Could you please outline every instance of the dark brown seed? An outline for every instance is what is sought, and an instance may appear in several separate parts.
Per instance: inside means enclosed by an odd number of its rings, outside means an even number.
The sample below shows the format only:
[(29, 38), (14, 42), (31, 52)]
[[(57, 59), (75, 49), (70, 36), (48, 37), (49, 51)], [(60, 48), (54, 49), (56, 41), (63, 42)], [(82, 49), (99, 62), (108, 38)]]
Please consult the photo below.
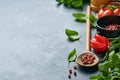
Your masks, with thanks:
[(74, 76), (77, 76), (77, 72), (74, 72)]
[(72, 70), (70, 68), (68, 72), (70, 73), (68, 74), (72, 74)]
[(76, 71), (77, 67), (77, 66), (73, 66), (73, 67)]
[(68, 75), (68, 78), (71, 79), (71, 75)]

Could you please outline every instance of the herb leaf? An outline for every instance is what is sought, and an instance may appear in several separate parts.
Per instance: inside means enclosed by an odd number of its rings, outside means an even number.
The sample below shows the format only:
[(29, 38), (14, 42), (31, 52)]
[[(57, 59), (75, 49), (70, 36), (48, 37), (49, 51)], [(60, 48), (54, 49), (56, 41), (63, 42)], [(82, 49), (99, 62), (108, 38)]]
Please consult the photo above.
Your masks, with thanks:
[(87, 18), (85, 14), (83, 13), (73, 13), (74, 18), (75, 17), (77, 21), (82, 22), (86, 22), (86, 18)]
[(64, 4), (71, 5), (71, 4), (73, 0), (63, 0)]
[(79, 40), (80, 36), (78, 32), (73, 30), (67, 29), (66, 28), (65, 32), (68, 37), (69, 40), (74, 41)]
[(72, 2), (72, 6), (76, 8), (82, 6), (83, 2), (82, 0), (73, 0)]
[[(76, 19), (77, 21), (82, 22), (86, 22), (87, 16), (83, 13), (73, 13), (73, 15)], [(92, 27), (96, 27), (95, 23), (97, 19), (94, 14), (90, 14), (90, 16), (88, 17), (90, 21), (90, 23)]]
[(96, 74), (98, 75), (94, 75), (90, 76), (90, 80), (99, 80), (97, 79), (101, 80), (104, 80), (104, 76), (101, 74)]
[(76, 8), (78, 8), (82, 6), (83, 5), (83, 1), (85, 0), (55, 0), (60, 4), (64, 4), (71, 7)]
[(68, 58), (68, 62), (72, 62), (75, 61), (76, 57), (76, 49), (74, 49), (69, 53)]
[(62, 4), (63, 2), (63, 0), (55, 0), (59, 3), (57, 4)]
[(96, 27), (95, 23), (97, 19), (94, 14), (90, 14), (89, 19), (90, 19), (90, 23), (92, 27)]

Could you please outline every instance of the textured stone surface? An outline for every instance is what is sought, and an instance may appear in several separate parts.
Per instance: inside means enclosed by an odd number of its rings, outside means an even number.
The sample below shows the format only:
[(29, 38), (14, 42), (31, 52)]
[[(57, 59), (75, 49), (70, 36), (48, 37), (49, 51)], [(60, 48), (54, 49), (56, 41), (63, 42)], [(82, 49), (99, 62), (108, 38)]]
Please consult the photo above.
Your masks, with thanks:
[[(78, 12), (79, 10), (70, 9), (63, 6), (64, 5), (58, 6), (55, 0), (0, 0), (0, 80), (67, 80), (68, 71), (67, 57), (68, 53), (74, 48), (78, 49), (77, 50), (77, 54), (79, 54), (85, 50), (85, 43), (86, 25), (85, 23), (81, 23), (75, 22), (73, 16), (72, 18), (72, 13), (74, 12)], [(79, 32), (81, 36), (81, 38), (79, 41), (73, 42), (68, 41), (64, 31), (66, 28), (71, 29), (73, 29)], [(94, 73), (87, 73), (83, 71), (80, 69), (78, 72), (78, 76), (76, 77), (72, 77), (73, 79), (80, 80), (88, 80), (89, 76)]]

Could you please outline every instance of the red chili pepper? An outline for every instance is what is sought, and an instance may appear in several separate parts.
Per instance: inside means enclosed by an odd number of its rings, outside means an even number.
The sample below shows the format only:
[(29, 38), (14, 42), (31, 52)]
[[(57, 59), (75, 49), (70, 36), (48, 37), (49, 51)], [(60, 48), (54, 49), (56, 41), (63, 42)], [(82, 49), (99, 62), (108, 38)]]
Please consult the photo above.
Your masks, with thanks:
[(97, 34), (95, 34), (93, 38), (90, 40), (91, 44), (91, 46), (94, 50), (95, 51), (99, 53), (101, 53), (107, 50), (108, 50), (109, 46), (109, 40), (107, 38)]

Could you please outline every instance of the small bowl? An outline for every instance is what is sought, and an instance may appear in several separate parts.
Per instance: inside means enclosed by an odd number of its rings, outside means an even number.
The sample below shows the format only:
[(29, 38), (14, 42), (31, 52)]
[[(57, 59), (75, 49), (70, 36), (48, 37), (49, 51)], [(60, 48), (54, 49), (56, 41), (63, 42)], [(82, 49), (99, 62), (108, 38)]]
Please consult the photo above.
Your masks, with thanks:
[(96, 21), (96, 25), (97, 33), (103, 36), (110, 38), (114, 38), (120, 36), (120, 29), (114, 30), (107, 30), (103, 27), (105, 26), (113, 24), (117, 24), (120, 25), (120, 16), (114, 15), (108, 15), (110, 16), (105, 16), (101, 18)]
[[(83, 67), (92, 67), (97, 65), (99, 61), (98, 57), (93, 53), (89, 51), (87, 51), (79, 55), (76, 59), (76, 63)], [(88, 64), (89, 63), (85, 64), (83, 63), (82, 58), (85, 54), (86, 56), (86, 54), (90, 54), (90, 55), (94, 56), (93, 62)]]

